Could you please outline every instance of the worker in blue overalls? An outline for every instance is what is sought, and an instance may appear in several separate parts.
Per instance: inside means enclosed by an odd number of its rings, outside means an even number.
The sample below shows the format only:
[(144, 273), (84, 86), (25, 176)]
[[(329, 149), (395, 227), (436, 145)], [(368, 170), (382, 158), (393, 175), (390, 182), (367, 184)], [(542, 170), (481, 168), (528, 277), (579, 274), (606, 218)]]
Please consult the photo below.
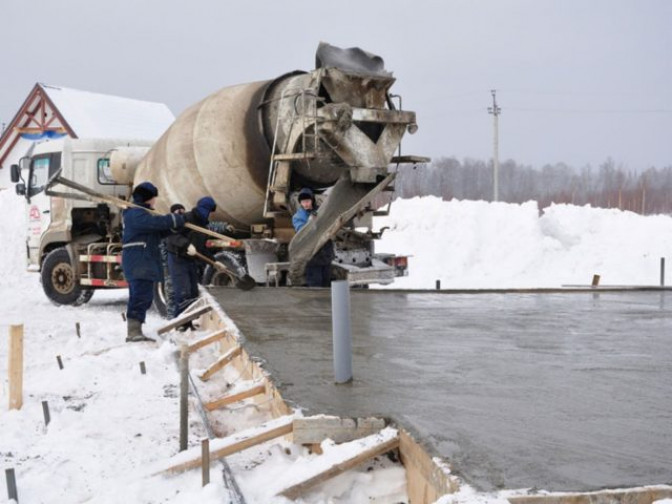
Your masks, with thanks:
[[(199, 295), (199, 281), (200, 275), (199, 264), (196, 258), (197, 253), (210, 259), (215, 259), (206, 246), (207, 236), (199, 232), (186, 228), (170, 236), (164, 241), (168, 255), (168, 264), (172, 284), (174, 312), (172, 316), (177, 316), (185, 310)], [(207, 228), (210, 214), (216, 210), (216, 204), (212, 197), (206, 196), (199, 199), (195, 207), (184, 215), (187, 222), (203, 228)], [(175, 204), (170, 209), (175, 212), (181, 212), (185, 208), (180, 204)], [(191, 321), (178, 329), (193, 328)]]
[(122, 267), (129, 286), (129, 297), (126, 314), (127, 320), (127, 342), (155, 341), (142, 333), (142, 325), (145, 321), (146, 313), (153, 301), (154, 283), (164, 280), (159, 247), (162, 239), (184, 227), (185, 217), (178, 214), (154, 215), (147, 210), (153, 210), (159, 190), (150, 182), (143, 182), (135, 187), (132, 193), (132, 202), (138, 206), (125, 209), (122, 214), (123, 227), (122, 248)]

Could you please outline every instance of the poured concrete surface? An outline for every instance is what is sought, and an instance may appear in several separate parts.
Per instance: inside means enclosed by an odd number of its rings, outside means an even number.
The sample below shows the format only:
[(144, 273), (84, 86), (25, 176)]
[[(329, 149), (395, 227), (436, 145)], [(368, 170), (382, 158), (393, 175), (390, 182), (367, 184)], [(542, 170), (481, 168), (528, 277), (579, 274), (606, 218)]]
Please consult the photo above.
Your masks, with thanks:
[(381, 415), (392, 418), (418, 435), (418, 439), (452, 464), (454, 471), (481, 490), (534, 487), (556, 491), (580, 491), (672, 482), (672, 299), (669, 292), (502, 294), (457, 294), (351, 291), (354, 383), (338, 386), (333, 383), (330, 290), (260, 288), (247, 292), (231, 289), (215, 289), (211, 291), (244, 334), (249, 352), (262, 358), (285, 399), (309, 412), (353, 416)]

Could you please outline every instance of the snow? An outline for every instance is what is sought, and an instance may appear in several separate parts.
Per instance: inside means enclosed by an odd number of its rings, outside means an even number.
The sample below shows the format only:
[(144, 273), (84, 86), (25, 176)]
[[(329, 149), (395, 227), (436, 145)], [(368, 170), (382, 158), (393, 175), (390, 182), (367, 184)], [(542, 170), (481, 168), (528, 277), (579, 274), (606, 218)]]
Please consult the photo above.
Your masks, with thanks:
[(398, 200), (393, 203), (390, 215), (376, 220), (377, 229), (388, 228), (376, 246), (377, 251), (411, 256), (409, 263), (410, 276), (398, 279), (388, 288), (434, 289), (438, 279), (443, 289), (478, 288), (550, 288), (568, 285), (590, 285), (594, 274), (601, 275), (600, 285), (660, 285), (660, 262), (672, 249), (672, 218), (663, 215), (645, 216), (619, 210), (553, 204), (540, 215), (536, 202), (531, 201), (523, 204), (492, 203), (481, 201), (444, 201), (435, 197), (417, 197), (409, 200)]
[[(79, 308), (53, 306), (42, 293), (37, 274), (25, 272), (24, 204), (11, 190), (0, 191), (0, 234), (3, 239), (0, 269), (0, 459), (3, 470), (14, 468), (20, 503), (192, 503), (211, 504), (228, 502), (229, 494), (221, 475), (222, 465), (213, 462), (208, 486), (201, 487), (200, 469), (167, 476), (152, 474), (152, 468), (179, 459), (179, 377), (175, 355), (179, 342), (160, 341), (155, 344), (124, 344), (125, 327), (120, 314), (125, 308), (125, 291), (97, 292), (89, 304)], [(444, 288), (555, 287), (565, 284), (589, 284), (593, 274), (601, 274), (603, 283), (653, 285), (659, 282), (659, 261), (672, 247), (672, 218), (665, 216), (644, 217), (622, 211), (555, 205), (540, 215), (534, 202), (519, 205), (465, 201), (444, 201), (429, 197), (395, 202), (390, 216), (378, 220), (378, 226), (389, 226), (377, 250), (412, 255), (409, 276), (395, 283), (393, 287), (433, 289), (437, 278)], [(324, 441), (322, 458), (279, 438), (226, 458), (248, 503), (287, 503), (286, 499), (274, 496), (275, 491), (312, 474), (317, 460), (337, 462), (350, 447)], [(403, 502), (406, 492), (403, 467), (381, 457), (356, 471), (349, 471), (321, 485), (296, 502), (314, 503)], [(24, 361), (23, 408), (8, 412), (8, 337), (10, 324), (24, 324)], [(252, 428), (270, 419), (266, 406), (243, 405), (225, 409), (213, 426), (229, 435)], [(439, 499), (440, 503), (492, 504), (502, 502), (514, 490), (485, 495), (463, 484), (459, 493)], [(207, 434), (191, 399), (189, 447), (192, 453)], [(190, 364), (195, 375), (212, 361), (211, 347), (200, 349)], [(243, 384), (234, 371), (226, 371), (225, 379), (233, 391)], [(152, 335), (164, 322), (151, 313), (146, 326)], [(52, 421), (45, 426), (42, 402), (46, 400)], [(215, 384), (206, 382), (201, 394), (216, 394)], [(80, 322), (81, 337), (76, 336), (75, 325)], [(146, 374), (140, 373), (140, 362), (145, 362)], [(59, 369), (56, 357), (61, 356), (64, 367)], [(171, 338), (187, 337), (170, 332)]]
[(42, 85), (51, 100), (79, 138), (131, 138), (147, 140), (157, 140), (174, 121), (174, 116), (165, 104), (132, 99), (62, 87)]

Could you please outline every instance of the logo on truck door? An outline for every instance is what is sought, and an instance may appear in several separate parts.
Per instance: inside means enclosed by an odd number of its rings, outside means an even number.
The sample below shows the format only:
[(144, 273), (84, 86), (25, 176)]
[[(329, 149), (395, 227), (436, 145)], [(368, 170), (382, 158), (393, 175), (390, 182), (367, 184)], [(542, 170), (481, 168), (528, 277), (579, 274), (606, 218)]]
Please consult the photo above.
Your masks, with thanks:
[(35, 221), (39, 221), (41, 218), (40, 211), (37, 205), (33, 205), (30, 207), (29, 214), (29, 219), (31, 222)]
[(42, 233), (42, 222), (40, 208), (36, 205), (31, 205), (29, 212), (29, 233), (35, 236), (40, 236)]

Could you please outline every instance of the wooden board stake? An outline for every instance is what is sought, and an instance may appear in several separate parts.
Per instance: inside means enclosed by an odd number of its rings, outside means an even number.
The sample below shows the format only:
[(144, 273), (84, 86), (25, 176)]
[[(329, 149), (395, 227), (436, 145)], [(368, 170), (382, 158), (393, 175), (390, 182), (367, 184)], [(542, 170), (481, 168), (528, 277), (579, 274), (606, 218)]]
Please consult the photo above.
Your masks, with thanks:
[(204, 438), (201, 442), (201, 453), (202, 475), (202, 486), (206, 486), (210, 481), (210, 467), (209, 444), (209, 438)]
[(23, 390), (23, 325), (10, 325), (9, 342), (9, 409), (21, 409), (23, 402), (23, 398), (22, 394)]

